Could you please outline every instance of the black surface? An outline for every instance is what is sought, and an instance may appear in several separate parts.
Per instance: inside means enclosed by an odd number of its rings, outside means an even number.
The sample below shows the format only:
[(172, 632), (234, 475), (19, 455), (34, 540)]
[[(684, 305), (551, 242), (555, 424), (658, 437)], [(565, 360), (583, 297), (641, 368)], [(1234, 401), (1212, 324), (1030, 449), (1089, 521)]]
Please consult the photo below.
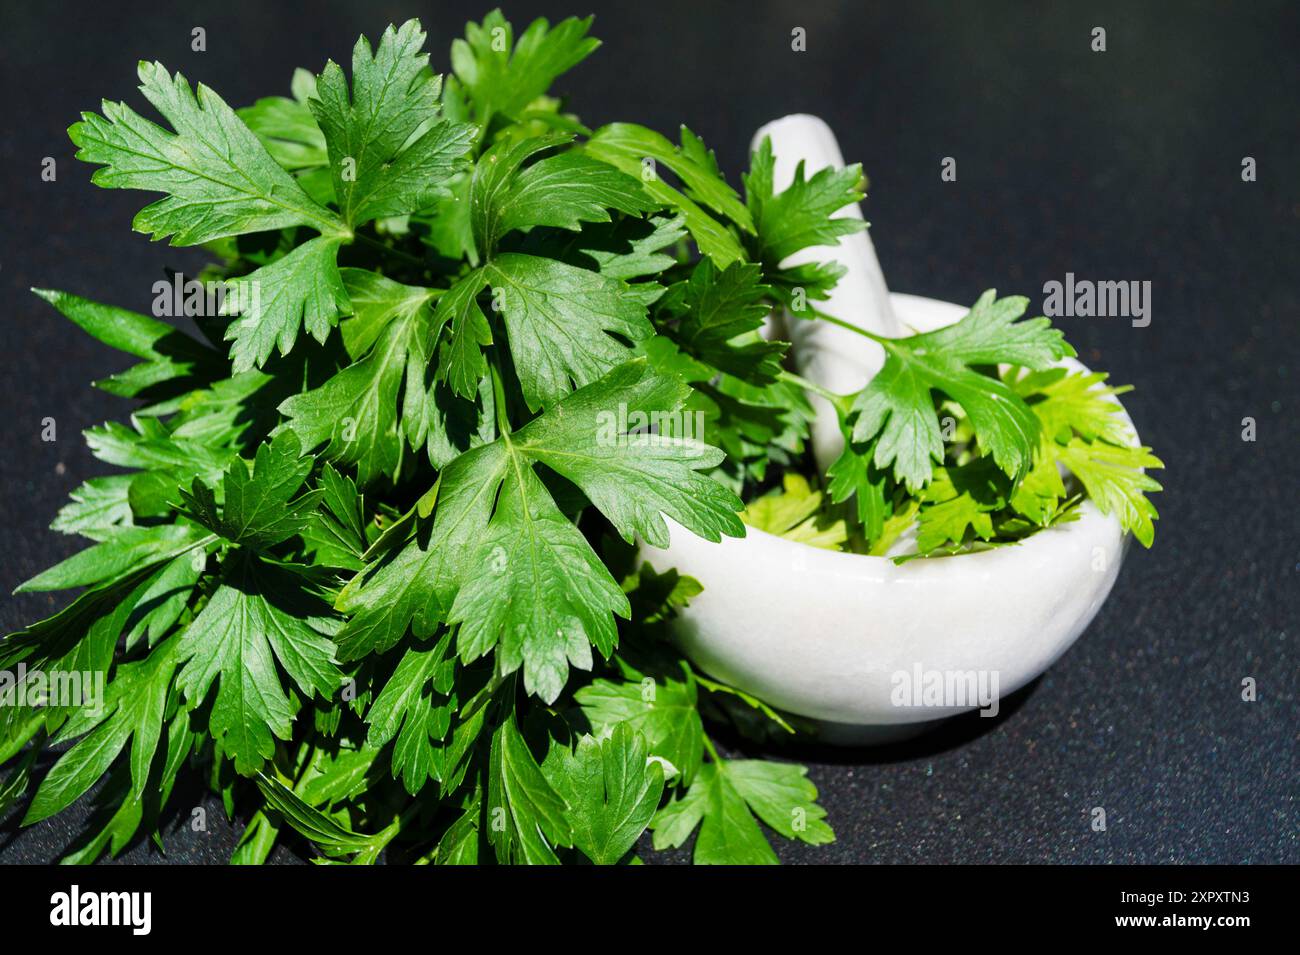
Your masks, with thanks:
[[(606, 9), (584, 0), (579, 5), (510, 3), (513, 21), (595, 10), (604, 48), (560, 83), (589, 125), (625, 118), (670, 132), (683, 121), (704, 137), (736, 183), (753, 129), (794, 110), (821, 113), (872, 178), (866, 212), (892, 288), (967, 303), (988, 286), (1029, 295), (1039, 308), (1043, 283), (1071, 271), (1082, 278), (1151, 280), (1154, 321), (1142, 330), (1121, 319), (1060, 319), (1083, 360), (1139, 387), (1125, 401), (1143, 436), (1167, 462), (1155, 550), (1132, 549), (1111, 597), (1079, 644), (997, 720), (968, 719), (919, 744), (896, 751), (805, 753), (840, 841), (822, 849), (781, 845), (787, 860), (833, 862), (1297, 862), (1297, 829), (1297, 486), (1300, 353), (1295, 270), (1300, 207), (1296, 170), (1300, 17), (1294, 4), (1112, 4), (1091, 9), (1023, 4), (636, 3)], [(129, 409), (86, 384), (128, 364), (24, 292), (29, 285), (54, 286), (146, 312), (164, 265), (192, 271), (200, 254), (152, 244), (128, 230), (142, 194), (93, 189), (63, 130), (102, 97), (141, 102), (134, 90), (135, 60), (154, 57), (214, 87), (234, 105), (285, 90), (293, 67), (344, 59), (357, 34), (418, 14), (430, 32), (435, 66), (478, 3), (227, 4), (201, 10), (141, 3), (4, 4), (1, 277), (4, 312), (0, 588), (10, 588), (81, 545), (44, 529), (71, 488), (106, 469), (86, 452), (78, 431)], [(0, 862), (50, 860), (67, 846), (83, 813), (80, 807), (30, 831), (0, 828)], [(209, 833), (171, 833), (166, 861), (222, 861), (238, 835), (209, 801)], [(4, 632), (56, 608), (59, 595), (5, 599), (0, 619)], [(1243, 703), (1239, 684), (1248, 675), (1258, 681), (1259, 701)], [(958, 159), (958, 182), (939, 181), (943, 156)], [(190, 29), (207, 28), (208, 52), (190, 52)], [(57, 183), (40, 181), (41, 157), (58, 159)], [(1090, 52), (1092, 27), (1107, 28), (1108, 52)], [(1108, 831), (1091, 832), (1088, 811), (1105, 806)], [(1258, 160), (1258, 182), (1240, 180), (1242, 156)], [(807, 29), (807, 53), (790, 51), (792, 27)], [(58, 442), (40, 442), (43, 417), (57, 419)], [(154, 849), (140, 843), (124, 859), (161, 861)], [(1240, 440), (1245, 416), (1257, 420), (1258, 441)]]

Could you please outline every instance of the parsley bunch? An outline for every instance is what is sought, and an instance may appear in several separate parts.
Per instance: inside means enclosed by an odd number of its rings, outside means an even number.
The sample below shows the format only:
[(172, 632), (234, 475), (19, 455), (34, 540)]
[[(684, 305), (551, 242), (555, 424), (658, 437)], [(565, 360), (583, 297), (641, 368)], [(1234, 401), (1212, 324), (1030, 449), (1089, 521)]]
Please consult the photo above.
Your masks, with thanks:
[[(693, 842), (697, 863), (775, 863), (771, 834), (819, 845), (834, 839), (802, 766), (722, 756), (705, 730), (705, 716), (747, 735), (791, 734), (792, 723), (757, 699), (696, 672), (666, 638), (673, 615), (701, 590), (698, 581), (634, 565), (632, 542), (668, 543), (666, 516), (705, 539), (743, 535), (742, 501), (807, 468), (808, 383), (784, 368), (786, 345), (758, 335), (765, 314), (780, 307), (810, 318), (840, 276), (835, 265), (782, 266), (793, 251), (832, 243), (861, 224), (831, 215), (863, 194), (861, 169), (825, 170), (774, 193), (770, 146), (755, 153), (741, 200), (700, 138), (684, 127), (677, 143), (633, 123), (589, 129), (548, 93), (554, 81), (597, 49), (588, 20), (536, 21), (520, 34), (496, 11), (453, 43), (446, 79), (432, 72), (417, 20), (356, 43), (350, 66), (294, 73), (290, 97), (269, 97), (240, 110), (159, 64), (140, 64), (141, 90), (167, 126), (111, 101), (69, 129), (97, 184), (163, 194), (136, 214), (134, 229), (214, 253), (204, 279), (225, 291), (215, 315), (194, 308), (197, 333), (65, 292), (37, 292), (87, 333), (141, 360), (98, 386), (141, 403), (126, 424), (111, 422), (85, 432), (94, 455), (125, 472), (85, 481), (52, 525), (92, 543), (18, 589), (81, 591), (64, 610), (0, 641), (0, 670), (25, 672), (30, 685), (2, 688), (0, 813), (28, 798), (40, 753), (61, 751), (27, 802), (26, 824), (50, 818), (96, 786), (97, 814), (68, 861), (89, 862), (147, 833), (157, 842), (178, 777), (197, 773), (247, 825), (232, 862), (263, 862), (280, 839), (306, 843), (320, 861), (373, 862), (381, 856), (436, 863), (628, 863), (647, 828), (657, 849)], [(1139, 459), (1095, 403), (1100, 390), (1048, 369), (1069, 348), (1042, 318), (1015, 324), (1024, 302), (988, 295), (957, 327), (885, 344), (886, 369), (857, 396), (832, 396), (850, 441), (813, 509), (839, 507), (842, 534), (869, 549), (919, 510), (923, 535), (953, 543), (1014, 511), (1042, 526), (1069, 506), (1058, 462), (1131, 526), (1150, 528)], [(104, 679), (103, 705), (88, 708), (36, 688), (33, 675), (75, 672)], [(960, 407), (967, 435), (946, 449), (936, 422), (947, 401)], [(992, 461), (991, 498), (972, 477)]]

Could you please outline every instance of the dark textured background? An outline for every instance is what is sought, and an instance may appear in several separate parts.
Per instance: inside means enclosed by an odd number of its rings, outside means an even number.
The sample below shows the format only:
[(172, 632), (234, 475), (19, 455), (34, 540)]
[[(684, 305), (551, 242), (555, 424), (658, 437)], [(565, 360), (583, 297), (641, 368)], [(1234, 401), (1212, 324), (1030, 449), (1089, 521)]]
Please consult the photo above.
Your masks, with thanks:
[[(1154, 322), (1142, 330), (1121, 319), (1061, 319), (1084, 360), (1139, 388), (1125, 400), (1143, 436), (1167, 462), (1155, 550), (1133, 548), (1109, 602), (1070, 653), (996, 720), (967, 719), (916, 745), (888, 752), (804, 753), (840, 840), (830, 848), (780, 847), (792, 862), (1300, 862), (1297, 822), (1298, 457), (1297, 134), (1300, 20), (1295, 4), (1113, 4), (1085, 11), (1066, 4), (632, 3), (610, 6), (510, 3), (515, 26), (542, 12), (554, 19), (595, 7), (603, 49), (558, 84), (590, 125), (627, 118), (670, 132), (683, 121), (706, 139), (735, 183), (754, 128), (788, 111), (819, 112), (838, 131), (846, 157), (863, 162), (873, 183), (865, 209), (892, 288), (967, 303), (988, 285), (1041, 300), (1042, 284), (1072, 271), (1082, 278), (1151, 280)], [(135, 60), (156, 57), (240, 105), (287, 88), (292, 67), (345, 58), (356, 35), (419, 14), (429, 30), (436, 69), (466, 19), (487, 9), (476, 3), (211, 4), (210, 9), (143, 3), (3, 3), (0, 281), (3, 306), (0, 590), (4, 592), (80, 546), (44, 529), (70, 488), (104, 470), (80, 443), (80, 429), (126, 413), (127, 404), (86, 387), (128, 361), (87, 338), (23, 290), (48, 285), (145, 311), (164, 265), (192, 271), (199, 254), (154, 244), (128, 230), (142, 194), (93, 189), (63, 130), (103, 96), (142, 103), (134, 89)], [(30, 831), (0, 827), (0, 862), (50, 860), (69, 844), (85, 811), (80, 806)], [(212, 832), (169, 834), (167, 861), (223, 861), (238, 833), (209, 801)], [(59, 595), (4, 599), (0, 629), (6, 632), (57, 607)], [(1086, 811), (1104, 805), (1109, 831), (1092, 833)], [(957, 157), (959, 182), (940, 182), (941, 157)], [(207, 28), (208, 52), (189, 51), (191, 26)], [(1091, 27), (1107, 27), (1108, 52), (1089, 51)], [(40, 181), (41, 157), (58, 158), (58, 182)], [(133, 862), (164, 859), (143, 843), (123, 856)], [(1242, 677), (1258, 680), (1259, 702), (1240, 701)], [(40, 420), (57, 418), (58, 442), (40, 442)], [(792, 27), (807, 28), (808, 52), (790, 51)], [(1258, 182), (1240, 181), (1245, 155), (1258, 160)], [(1257, 419), (1257, 442), (1240, 440), (1244, 416)]]

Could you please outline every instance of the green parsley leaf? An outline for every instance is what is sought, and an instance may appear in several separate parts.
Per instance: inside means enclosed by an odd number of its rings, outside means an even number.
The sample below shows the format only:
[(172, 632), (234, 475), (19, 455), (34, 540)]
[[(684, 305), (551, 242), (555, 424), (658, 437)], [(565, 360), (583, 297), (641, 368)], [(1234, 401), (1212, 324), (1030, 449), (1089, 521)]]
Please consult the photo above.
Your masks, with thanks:
[[(548, 467), (576, 484), (626, 541), (631, 541), (635, 533), (654, 546), (667, 547), (669, 534), (661, 515), (666, 515), (704, 539), (719, 541), (722, 535), (743, 536), (743, 526), (736, 514), (740, 502), (728, 490), (699, 472), (718, 464), (722, 454), (694, 437), (665, 435), (691, 392), (678, 380), (655, 375), (640, 359), (619, 366), (597, 382), (576, 392), (556, 407), (556, 413), (542, 415), (517, 432), (510, 443), (517, 452)], [(660, 426), (660, 433), (633, 430), (641, 423)]]
[(218, 507), (213, 491), (199, 479), (195, 480), (190, 491), (180, 490), (181, 497), (192, 516), (206, 527), (232, 543), (261, 551), (301, 532), (309, 523), (319, 502), (320, 492), (313, 491), (297, 496), (312, 468), (312, 459), (302, 457), (297, 437), (288, 432), (258, 448), (252, 470), (241, 460), (235, 461), (225, 473), (223, 481), (224, 503)]
[(454, 661), (445, 658), (450, 639), (448, 633), (435, 645), (411, 648), (406, 651), (383, 690), (377, 695), (365, 717), (369, 727), (366, 744), (378, 748), (396, 739), (391, 760), (392, 776), (402, 779), (408, 793), (416, 796), (428, 780), (438, 776), (437, 753), (433, 744), (445, 737), (450, 727), (451, 708), (445, 694), (450, 685)]
[(481, 814), (481, 793), (476, 790), (464, 811), (445, 831), (435, 850), (435, 860), (437, 865), (477, 865), (479, 860), (479, 846), (481, 838), (479, 830), (479, 821)]
[(502, 723), (493, 736), (490, 755), (486, 807), (489, 820), (488, 837), (501, 863), (558, 864), (553, 847), (571, 845), (572, 837), (569, 815), (571, 808), (546, 779), (519, 731), (513, 713)]
[(69, 502), (60, 509), (50, 528), (68, 534), (76, 533), (94, 540), (103, 540), (116, 534), (120, 528), (132, 525), (132, 514), (128, 496), (132, 477), (127, 474), (89, 479), (71, 492)]
[(470, 662), (496, 647), (497, 667), (504, 674), (523, 667), (525, 688), (548, 702), (557, 698), (566, 680), (569, 665), (588, 671), (592, 667), (591, 644), (608, 658), (617, 638), (613, 615), (629, 615), (627, 599), (578, 529), (564, 516), (531, 468), (506, 477), (490, 522), (481, 535), (474, 563), (486, 572), (464, 578), (446, 618), (449, 624), (459, 624), (457, 647), (463, 659)]
[(319, 342), (324, 342), (339, 315), (351, 311), (351, 306), (336, 263), (340, 239), (322, 236), (309, 240), (275, 261), (245, 276), (228, 280), (229, 291), (220, 308), (223, 315), (240, 316), (228, 326), (225, 338), (233, 341), (231, 355), (236, 373), (263, 366), (275, 349), (286, 356), (297, 341), (299, 329), (303, 328)]
[(440, 117), (439, 99), (442, 81), (429, 70), (428, 55), (421, 52), (426, 38), (418, 20), (411, 19), (398, 28), (388, 27), (374, 53), (366, 37), (359, 38), (353, 50), (351, 90), (342, 69), (335, 62), (328, 62), (316, 86), (316, 98), (308, 101), (327, 145), (335, 195), (344, 221), (350, 226), (426, 208), (435, 197), (446, 192), (446, 182), (459, 171), (474, 134), (473, 126), (448, 122)]
[(825, 811), (814, 802), (818, 793), (801, 766), (754, 760), (728, 760), (705, 764), (687, 792), (664, 806), (652, 822), (655, 848), (680, 847), (699, 826), (694, 852), (695, 864), (777, 864), (777, 858), (755, 818), (755, 814), (778, 833), (816, 845), (833, 841), (833, 833), (824, 821)]
[(806, 179), (803, 160), (797, 165), (791, 185), (779, 194), (773, 193), (773, 173), (775, 161), (769, 137), (765, 137), (751, 159), (751, 170), (744, 179), (747, 205), (757, 234), (754, 243), (755, 256), (767, 268), (777, 271), (781, 262), (793, 253), (810, 247), (836, 245), (841, 237), (866, 229), (866, 224), (861, 219), (851, 216), (835, 217), (835, 213), (862, 200), (865, 194), (865, 182), (860, 164), (853, 164), (841, 169), (825, 168)]
[(293, 99), (276, 96), (259, 99), (253, 105), (236, 111), (239, 118), (254, 132), (270, 154), (283, 168), (292, 171), (325, 166), (329, 162), (325, 138), (311, 111), (309, 100), (316, 97), (317, 79), (310, 71), (300, 68), (294, 71), (291, 87)]
[(807, 768), (798, 765), (764, 760), (727, 760), (720, 764), (721, 769), (752, 810), (766, 825), (786, 838), (799, 840), (812, 845), (827, 844), (835, 839), (831, 830), (824, 820), (826, 811), (816, 803), (817, 789), (807, 777)]
[(220, 363), (220, 356), (198, 342), (157, 319), (124, 309), (96, 302), (64, 292), (42, 289), (32, 290), (92, 336), (110, 346), (142, 359), (142, 364), (95, 383), (96, 387), (120, 397), (144, 397), (147, 392), (163, 384), (202, 375), (205, 379), (214, 375)]
[(310, 805), (276, 779), (259, 772), (256, 781), (268, 804), (289, 824), (329, 856), (334, 857), (354, 855), (357, 862), (373, 862), (396, 831), (395, 826), (374, 835), (359, 834)]
[(495, 9), (479, 24), (467, 23), (465, 40), (454, 40), (451, 47), (451, 65), (473, 104), (475, 119), (485, 127), (496, 113), (515, 119), (538, 97), (546, 93), (556, 78), (583, 60), (599, 47), (600, 41), (587, 35), (592, 19), (567, 18), (552, 28), (544, 18), (534, 20), (515, 43), (512, 25)]
[(719, 370), (756, 385), (773, 383), (781, 370), (781, 359), (787, 347), (785, 343), (765, 340), (756, 333), (771, 308), (766, 299), (772, 290), (763, 284), (760, 266), (735, 262), (720, 272), (709, 259), (704, 259), (694, 269), (689, 280), (672, 288), (662, 305), (670, 314), (680, 315), (673, 337), (687, 353)]
[(64, 737), (87, 734), (65, 753), (47, 774), (28, 809), (23, 824), (30, 825), (60, 812), (82, 795), (105, 773), (130, 741), (131, 795), (137, 801), (144, 795), (150, 768), (162, 734), (165, 707), (177, 661), (178, 640), (173, 639), (156, 649), (145, 660), (120, 666), (102, 705), (102, 712), (65, 730)]
[(426, 440), (429, 425), (427, 369), (441, 322), (428, 304), (433, 297), (429, 290), (407, 286), (367, 273), (347, 269), (349, 285), (364, 294), (356, 304), (357, 316), (346, 323), (344, 335), (350, 349), (359, 350), (374, 341), (367, 354), (315, 389), (287, 398), (278, 408), (289, 420), (286, 426), (310, 450), (328, 441), (325, 453), (331, 460), (356, 466), (360, 483), (367, 485), (383, 474), (395, 478), (402, 464), (405, 445), (418, 449)]
[(638, 181), (609, 165), (578, 151), (567, 151), (541, 160), (529, 166), (510, 180), (508, 188), (497, 199), (496, 230), (500, 235), (518, 229), (544, 226), (576, 230), (585, 222), (611, 222), (610, 209), (633, 216), (652, 211), (659, 205), (647, 196)]
[(626, 285), (588, 270), (573, 267), (548, 258), (506, 252), (459, 281), (439, 302), (436, 318), (439, 323), (451, 322), (452, 338), (447, 376), (455, 392), (469, 398), (488, 369), (480, 348), (492, 341), (491, 331), (477, 297), (489, 287), (503, 317), (512, 356), (526, 402), (532, 411), (553, 404), (577, 387), (587, 385), (633, 355), (632, 348), (614, 335), (635, 343), (653, 335), (644, 304), (627, 294)]
[(552, 404), (577, 387), (586, 386), (632, 356), (632, 350), (613, 335), (635, 343), (653, 335), (644, 305), (629, 297), (620, 283), (598, 274), (534, 256), (511, 253), (499, 255), (483, 268), (483, 277), (499, 298), (510, 347), (525, 398), (531, 410)]
[(364, 499), (351, 478), (341, 474), (327, 462), (321, 469), (318, 484), (321, 495), (321, 508), (312, 515), (312, 520), (299, 532), (303, 538), (305, 551), (312, 556), (314, 565), (360, 571), (365, 566), (362, 557), (368, 547), (365, 528), (367, 523)]
[(579, 267), (593, 268), (608, 278), (629, 281), (656, 275), (676, 264), (676, 258), (662, 251), (679, 243), (686, 234), (683, 216), (670, 217), (659, 215), (646, 220), (626, 218), (604, 225), (589, 225), (562, 243), (556, 242), (548, 251), (555, 257)]
[(521, 139), (503, 139), (485, 153), (475, 165), (469, 188), (471, 226), (475, 247), (486, 255), (493, 251), (498, 240), (507, 230), (502, 223), (502, 214), (508, 210), (506, 200), (519, 169), (530, 157), (570, 142), (572, 135), (552, 133), (546, 135)]
[(833, 503), (838, 504), (854, 498), (856, 516), (869, 545), (880, 539), (890, 512), (890, 479), (871, 459), (870, 449), (854, 448), (850, 435), (846, 434), (844, 451), (827, 470), (827, 490)]
[(629, 541), (635, 532), (651, 542), (668, 543), (663, 513), (700, 535), (717, 541), (723, 532), (738, 537), (744, 529), (735, 515), (739, 502), (722, 487), (697, 472), (718, 462), (718, 453), (692, 439), (628, 433), (626, 426), (635, 416), (670, 415), (678, 409), (689, 391), (680, 382), (651, 374), (644, 361), (632, 361), (573, 394), (517, 432), (460, 456), (442, 472), (432, 528), (344, 588), (338, 606), (353, 615), (339, 636), (343, 653), (349, 658), (397, 643), (409, 623), (422, 635), (443, 620), (462, 623), (458, 650), (469, 660), (502, 642), (497, 664), (508, 673), (523, 663), (526, 687), (550, 702), (562, 687), (569, 664), (590, 666), (588, 642), (607, 654), (614, 640), (611, 612), (627, 616), (627, 601), (579, 533), (569, 527), (530, 467), (540, 463), (573, 482)]
[(626, 725), (645, 738), (650, 755), (665, 761), (672, 767), (671, 775), (677, 775), (688, 784), (700, 766), (703, 750), (703, 724), (699, 715), (697, 691), (694, 681), (662, 677), (647, 677), (640, 682), (616, 682), (599, 678), (575, 692), (575, 698), (597, 736), (602, 738), (620, 725)]
[(477, 393), (480, 383), (488, 375), (488, 365), (482, 349), (493, 343), (492, 331), (478, 300), (487, 283), (487, 276), (483, 271), (477, 270), (454, 284), (438, 302), (436, 321), (439, 326), (450, 325), (451, 341), (439, 364), (439, 373), (456, 395), (467, 398)]
[(125, 527), (107, 539), (88, 548), (35, 576), (15, 589), (15, 593), (58, 590), (116, 582), (146, 566), (165, 561), (192, 550), (202, 543), (203, 533), (192, 525), (166, 524), (149, 527)]
[(935, 390), (958, 402), (969, 417), (979, 440), (997, 463), (1013, 479), (1021, 478), (1031, 468), (1040, 433), (1039, 422), (1020, 397), (1000, 380), (975, 370), (972, 366), (1008, 363), (1039, 370), (1074, 352), (1045, 317), (1014, 323), (1024, 312), (1028, 300), (1017, 296), (998, 300), (989, 289), (962, 320), (945, 328), (908, 338), (880, 340), (886, 351), (886, 364), (852, 403), (856, 418), (851, 439), (857, 443), (874, 442), (873, 464), (883, 469), (891, 467), (897, 479), (915, 492), (931, 480), (934, 462), (942, 461), (943, 443), (932, 394)]
[(292, 708), (277, 671), (277, 661), (305, 694), (329, 697), (343, 682), (335, 661), (335, 646), (328, 634), (333, 624), (295, 576), (257, 558), (237, 553), (227, 558), (219, 587), (181, 638), (180, 652), (185, 662), (177, 681), (191, 706), (198, 706), (215, 682), (218, 687), (209, 718), (209, 729), (220, 751), (231, 758), (240, 774), (252, 774), (274, 753), (274, 738), (289, 739), (292, 723)]
[(185, 612), (206, 565), (206, 552), (197, 548), (171, 559), (143, 582), (126, 601), (132, 608), (123, 626), (123, 642), (128, 651), (143, 637), (147, 637), (148, 645), (153, 646), (177, 623)]
[(128, 188), (167, 193), (167, 197), (148, 206), (137, 215), (132, 227), (159, 239), (171, 236), (174, 245), (192, 245), (223, 237), (302, 225), (335, 237), (346, 233), (339, 219), (310, 199), (273, 159), (251, 131), (216, 93), (200, 83), (195, 93), (181, 74), (171, 76), (161, 63), (139, 63), (140, 91), (176, 129), (173, 134), (140, 116), (124, 103), (103, 102), (103, 116), (87, 113), (68, 131), (81, 159), (104, 166), (93, 175), (94, 184), (109, 188)]
[[(652, 198), (678, 211), (701, 251), (721, 269), (745, 257), (743, 248), (728, 228), (712, 214), (720, 215), (745, 233), (753, 234), (754, 226), (750, 212), (720, 174), (710, 155), (690, 130), (682, 126), (682, 147), (676, 147), (660, 134), (636, 124), (614, 123), (597, 130), (583, 148), (589, 154), (639, 179), (644, 189)], [(656, 163), (661, 163), (681, 179), (685, 192), (666, 184), (657, 171)]]
[(567, 805), (573, 845), (597, 865), (612, 865), (620, 861), (633, 846), (656, 812), (665, 785), (661, 764), (648, 759), (646, 741), (626, 723), (620, 723), (606, 739), (583, 736), (572, 751), (566, 746), (555, 747), (543, 766), (544, 774)]

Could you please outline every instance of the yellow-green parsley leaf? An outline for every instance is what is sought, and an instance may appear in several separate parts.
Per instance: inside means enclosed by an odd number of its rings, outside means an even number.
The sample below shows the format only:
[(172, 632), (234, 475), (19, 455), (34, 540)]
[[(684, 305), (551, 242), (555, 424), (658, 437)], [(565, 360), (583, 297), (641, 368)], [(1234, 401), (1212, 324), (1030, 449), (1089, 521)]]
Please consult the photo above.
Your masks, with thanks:
[(1152, 546), (1157, 512), (1146, 493), (1162, 490), (1162, 484), (1142, 471), (1165, 466), (1147, 447), (1133, 445), (1135, 436), (1123, 418), (1123, 409), (1115, 397), (1132, 389), (1107, 385), (1104, 373), (1068, 373), (1062, 368), (1020, 375), (1008, 373), (1005, 380), (1026, 399), (1043, 424), (1043, 436), (1036, 465), (1012, 496), (1012, 505), (1026, 517), (1040, 524), (1052, 520), (1066, 491), (1057, 469), (1062, 464), (1082, 483), (1088, 495), (1103, 513), (1116, 514), (1125, 530), (1132, 532), (1145, 547)]
[(1104, 384), (1109, 376), (1101, 372), (1079, 373), (1063, 368), (1052, 368), (1039, 371), (1022, 372), (1016, 369), (1009, 370), (1004, 378), (1029, 404), (1042, 423), (1045, 437), (1067, 442), (1074, 432), (1087, 441), (1101, 440), (1116, 445), (1128, 444), (1131, 438), (1131, 430), (1123, 419), (1123, 409), (1119, 402), (1112, 399), (1132, 390), (1131, 386), (1112, 386)]
[(1044, 435), (1033, 467), (1011, 493), (1010, 502), (1013, 509), (1020, 515), (1039, 527), (1049, 526), (1059, 514), (1060, 505), (1068, 493), (1058, 467), (1057, 451), (1059, 447), (1054, 440)]
[(995, 537), (994, 514), (1006, 505), (1005, 494), (1006, 480), (988, 460), (981, 458), (966, 466), (943, 468), (936, 471), (933, 479), (922, 494), (922, 502), (917, 515), (917, 549), (922, 554), (929, 553), (950, 542), (961, 545), (969, 528), (975, 538), (986, 541)]
[(1056, 452), (1059, 459), (1082, 483), (1089, 496), (1103, 513), (1116, 514), (1125, 530), (1130, 531), (1145, 547), (1151, 547), (1154, 537), (1154, 522), (1159, 516), (1146, 493), (1162, 490), (1162, 485), (1141, 469), (1162, 468), (1163, 464), (1148, 447), (1118, 446), (1100, 442), (1090, 443), (1076, 437)]
[(742, 520), (748, 525), (790, 540), (829, 550), (839, 550), (847, 538), (847, 530), (843, 520), (828, 521), (824, 513), (825, 504), (823, 492), (812, 489), (807, 480), (798, 474), (786, 473), (783, 477), (783, 489), (764, 495), (751, 502), (741, 514)]

